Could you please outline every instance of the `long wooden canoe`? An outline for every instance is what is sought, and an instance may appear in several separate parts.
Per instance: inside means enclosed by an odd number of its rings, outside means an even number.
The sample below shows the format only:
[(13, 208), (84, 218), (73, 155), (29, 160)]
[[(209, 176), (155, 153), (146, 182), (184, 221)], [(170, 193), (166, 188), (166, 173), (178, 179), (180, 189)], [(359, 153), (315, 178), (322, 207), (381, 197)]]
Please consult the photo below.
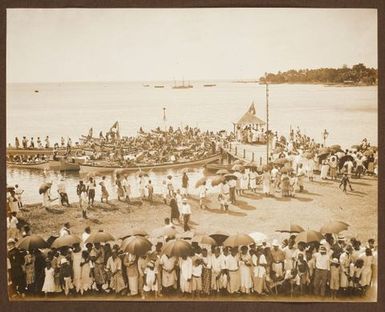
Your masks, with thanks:
[(8, 168), (28, 169), (35, 170), (42, 170), (49, 169), (49, 163), (48, 161), (36, 163), (25, 163), (11, 162), (7, 161), (7, 163), (6, 163)]
[(50, 170), (63, 171), (79, 171), (80, 169), (80, 167), (79, 163), (71, 162), (64, 160), (49, 160), (49, 168)]
[(161, 170), (165, 170), (169, 169), (203, 165), (214, 162), (219, 160), (222, 155), (218, 153), (210, 156), (206, 158), (192, 161), (167, 163), (159, 164), (138, 164), (133, 166), (127, 167), (113, 166), (99, 165), (96, 163), (80, 164), (80, 171), (88, 173), (97, 172), (107, 172), (111, 171), (118, 170), (125, 172), (135, 172), (139, 170), (150, 170), (154, 171)]

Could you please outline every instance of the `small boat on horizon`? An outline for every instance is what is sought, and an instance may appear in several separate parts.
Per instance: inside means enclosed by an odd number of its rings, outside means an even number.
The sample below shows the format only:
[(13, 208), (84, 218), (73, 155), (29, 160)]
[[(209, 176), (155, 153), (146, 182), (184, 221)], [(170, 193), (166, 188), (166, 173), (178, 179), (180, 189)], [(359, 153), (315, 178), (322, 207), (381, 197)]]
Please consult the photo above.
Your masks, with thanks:
[(150, 85), (148, 84), (143, 84), (143, 87), (150, 87)]
[(154, 88), (164, 88), (164, 86), (162, 85), (155, 85)]
[(205, 84), (202, 86), (207, 87), (214, 87), (217, 85), (215, 84)]
[(174, 82), (174, 87), (173, 85), (172, 89), (188, 89), (193, 88), (193, 85), (190, 84), (190, 80), (186, 86), (183, 78), (182, 82), (182, 85), (177, 85), (175, 79)]

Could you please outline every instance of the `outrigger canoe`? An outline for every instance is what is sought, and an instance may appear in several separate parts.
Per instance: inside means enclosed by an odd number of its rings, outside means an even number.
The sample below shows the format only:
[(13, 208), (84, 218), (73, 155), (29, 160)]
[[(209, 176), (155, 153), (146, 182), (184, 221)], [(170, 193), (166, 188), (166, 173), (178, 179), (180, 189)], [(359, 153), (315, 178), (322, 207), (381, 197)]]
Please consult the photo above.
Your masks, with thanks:
[(27, 163), (13, 162), (7, 161), (7, 163), (6, 163), (8, 168), (28, 169), (35, 170), (48, 170), (49, 168), (49, 163), (48, 161), (35, 163)]
[(158, 164), (141, 164), (139, 163), (135, 165), (127, 167), (121, 166), (111, 165), (111, 166), (94, 163), (88, 163), (80, 164), (80, 171), (86, 173), (107, 172), (116, 170), (120, 170), (124, 172), (135, 172), (139, 170), (150, 170), (154, 171), (163, 170), (193, 166), (203, 165), (217, 161), (220, 159), (221, 155), (222, 154), (218, 153), (205, 158), (191, 161), (179, 162), (173, 162)]

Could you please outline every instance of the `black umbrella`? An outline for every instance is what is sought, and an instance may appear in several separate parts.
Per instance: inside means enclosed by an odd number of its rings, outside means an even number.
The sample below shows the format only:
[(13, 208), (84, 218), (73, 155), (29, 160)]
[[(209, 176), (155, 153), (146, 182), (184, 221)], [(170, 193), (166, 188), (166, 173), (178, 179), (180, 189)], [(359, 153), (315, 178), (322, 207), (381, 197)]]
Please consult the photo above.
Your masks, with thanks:
[(340, 168), (341, 170), (344, 165), (346, 161), (352, 161), (353, 163), (354, 159), (353, 156), (349, 155), (346, 155), (342, 157), (341, 158), (339, 161), (339, 170)]

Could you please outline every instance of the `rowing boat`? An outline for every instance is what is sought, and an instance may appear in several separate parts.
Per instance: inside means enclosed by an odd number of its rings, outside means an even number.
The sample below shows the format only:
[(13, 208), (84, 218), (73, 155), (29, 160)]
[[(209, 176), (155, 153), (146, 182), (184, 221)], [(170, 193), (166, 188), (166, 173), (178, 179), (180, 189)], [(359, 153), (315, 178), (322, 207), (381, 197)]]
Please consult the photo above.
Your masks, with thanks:
[(222, 154), (218, 153), (205, 158), (191, 161), (179, 162), (171, 162), (159, 164), (141, 164), (139, 163), (135, 165), (127, 167), (122, 166), (110, 165), (112, 166), (93, 163), (88, 163), (80, 164), (80, 171), (88, 173), (103, 172), (108, 172), (116, 170), (120, 170), (124, 172), (135, 172), (139, 170), (150, 170), (155, 171), (171, 169), (203, 165), (217, 161), (220, 159), (221, 155)]
[(8, 168), (28, 169), (35, 170), (48, 170), (49, 168), (49, 162), (47, 161), (36, 163), (25, 163), (13, 162), (7, 161), (7, 163), (6, 163)]
[(49, 160), (49, 168), (50, 170), (63, 171), (78, 171), (80, 170), (80, 166), (79, 163), (67, 161), (63, 159), (61, 160)]

